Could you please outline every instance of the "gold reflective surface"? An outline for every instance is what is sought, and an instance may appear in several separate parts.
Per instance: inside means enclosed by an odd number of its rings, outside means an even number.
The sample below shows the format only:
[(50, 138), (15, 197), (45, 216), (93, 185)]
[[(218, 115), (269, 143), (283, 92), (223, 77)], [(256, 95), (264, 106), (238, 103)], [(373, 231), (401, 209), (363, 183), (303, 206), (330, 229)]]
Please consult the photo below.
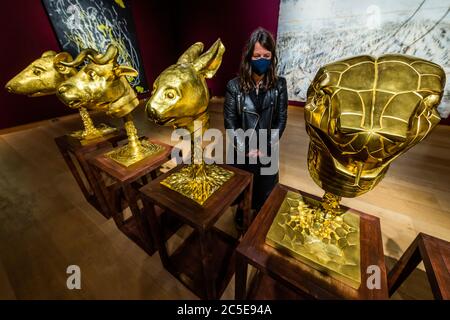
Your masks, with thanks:
[(445, 78), (444, 70), (434, 63), (410, 56), (393, 54), (381, 56), (377, 59), (370, 56), (359, 56), (329, 64), (319, 70), (308, 90), (308, 96), (305, 112), (307, 131), (311, 138), (308, 157), (308, 168), (314, 181), (326, 191), (345, 197), (355, 197), (373, 189), (384, 176), (391, 162), (425, 138), (440, 120), (437, 107), (442, 97)]
[(128, 139), (128, 143), (125, 145), (114, 149), (105, 155), (119, 163), (127, 167), (140, 161), (150, 156), (155, 155), (159, 153), (165, 149), (160, 144), (154, 144), (147, 140), (140, 140), (137, 134), (137, 130), (134, 125), (131, 115), (125, 116), (125, 124), (124, 124)]
[(84, 130), (75, 131), (69, 135), (83, 142), (86, 141), (88, 144), (91, 140), (95, 140), (117, 131), (117, 128), (111, 127), (107, 125), (102, 123), (97, 127), (95, 127), (93, 122), (86, 108), (80, 106), (79, 111), (84, 126)]
[(100, 54), (92, 49), (86, 49), (80, 52), (76, 59), (70, 62), (63, 62), (63, 65), (70, 67), (80, 66), (87, 59), (88, 63), (79, 70), (77, 74), (65, 81), (58, 87), (57, 92), (58, 98), (71, 108), (86, 108), (106, 112), (107, 115), (117, 118), (124, 118), (125, 127), (128, 139), (128, 144), (117, 148), (107, 154), (108, 157), (120, 164), (127, 167), (138, 162), (163, 150), (162, 146), (154, 144), (148, 141), (140, 141), (130, 113), (139, 105), (139, 101), (135, 92), (127, 80), (125, 76), (137, 76), (137, 71), (130, 67), (118, 64), (117, 61), (118, 50), (114, 45), (110, 45), (104, 54)]
[[(58, 86), (65, 81), (77, 73), (77, 69), (72, 66), (67, 66), (62, 63), (72, 61), (72, 56), (66, 52), (57, 53), (53, 51), (46, 51), (39, 58), (35, 60), (6, 84), (5, 87), (11, 93), (26, 95), (32, 97), (36, 97), (55, 94)], [(99, 138), (117, 130), (102, 123), (97, 129), (85, 109), (80, 109), (80, 113), (84, 126), (83, 130), (72, 133), (71, 136), (82, 141), (86, 141)]]
[(335, 277), (357, 289), (361, 280), (360, 265), (359, 216), (350, 212), (340, 212), (339, 217), (327, 218), (321, 202), (307, 198), (289, 190), (284, 200), (267, 235), (266, 242), (272, 246), (328, 275)]
[[(146, 105), (146, 109), (149, 119), (161, 125), (187, 129), (191, 135), (191, 164), (172, 174), (161, 182), (165, 186), (186, 196), (200, 204), (204, 203), (220, 186), (232, 177), (233, 172), (213, 164), (207, 166), (203, 161), (203, 152), (201, 142), (203, 133), (209, 126), (209, 116), (208, 112), (209, 94), (205, 79), (212, 78), (220, 66), (225, 48), (219, 38), (210, 49), (203, 53), (203, 44), (199, 42), (194, 44), (183, 53), (175, 64), (163, 71), (155, 81), (152, 94)], [(201, 124), (201, 130), (196, 124)]]
[[(391, 162), (428, 136), (440, 120), (437, 108), (442, 98), (445, 81), (445, 71), (436, 64), (419, 58), (397, 54), (390, 54), (376, 58), (369, 56), (358, 56), (326, 65), (319, 70), (309, 88), (305, 114), (306, 129), (310, 137), (308, 156), (308, 168), (313, 180), (326, 191), (321, 204), (305, 205), (306, 199), (299, 200), (292, 194), (287, 195), (267, 237), (267, 242), (275, 247), (286, 250), (303, 261), (307, 261), (321, 269), (325, 268), (328, 273), (355, 287), (360, 260), (359, 243), (355, 243), (355, 238), (359, 240), (359, 222), (341, 212), (339, 204), (340, 197), (356, 197), (373, 189), (384, 177)], [(337, 240), (330, 242), (331, 235)], [(359, 265), (350, 268), (354, 263)]]

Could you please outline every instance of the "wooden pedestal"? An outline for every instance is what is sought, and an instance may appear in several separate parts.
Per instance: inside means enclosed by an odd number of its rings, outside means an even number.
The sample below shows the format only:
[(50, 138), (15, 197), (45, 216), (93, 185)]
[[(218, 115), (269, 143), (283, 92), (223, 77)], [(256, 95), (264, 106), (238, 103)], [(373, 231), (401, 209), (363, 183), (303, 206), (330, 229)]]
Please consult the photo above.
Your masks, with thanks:
[[(181, 169), (185, 165), (180, 165), (141, 188), (142, 197), (148, 218), (150, 226), (157, 242), (160, 256), (163, 264), (167, 270), (201, 298), (219, 299), (234, 273), (234, 250), (237, 244), (238, 240), (215, 228), (214, 225), (226, 210), (244, 192), (241, 205), (244, 212), (245, 220), (249, 221), (251, 203), (252, 181), (252, 174), (227, 165), (220, 165), (225, 169), (233, 171), (234, 175), (201, 206), (192, 200), (164, 186), (159, 183), (169, 175)], [(156, 220), (155, 205), (161, 208), (171, 215), (192, 227), (194, 231), (170, 257), (167, 251), (166, 242), (161, 233), (165, 228), (162, 220)]]
[(422, 260), (423, 260), (426, 271), (435, 299), (442, 300), (450, 300), (450, 243), (423, 233), (419, 233), (418, 235), (389, 273), (388, 277), (389, 295), (391, 295), (395, 292)]
[[(387, 281), (380, 227), (378, 218), (352, 210), (360, 216), (361, 266), (361, 284), (359, 289), (355, 289), (279, 251), (265, 243), (266, 236), (288, 190), (301, 193), (303, 196), (319, 200), (319, 198), (283, 185), (278, 184), (274, 189), (241, 241), (236, 251), (235, 298), (240, 300), (257, 298), (272, 299), (382, 299), (388, 299)], [(374, 264), (380, 268), (381, 289), (369, 289), (366, 284), (368, 276), (372, 275), (367, 273), (367, 267)], [(259, 270), (260, 274), (256, 277), (256, 281), (247, 294), (247, 273), (249, 263)]]
[[(156, 248), (147, 221), (143, 216), (139, 203), (139, 188), (148, 183), (149, 179), (156, 179), (159, 167), (170, 159), (172, 146), (153, 140), (149, 140), (153, 143), (164, 146), (164, 150), (157, 154), (140, 161), (133, 165), (125, 167), (103, 155), (112, 149), (112, 147), (103, 150), (104, 152), (97, 156), (89, 159), (93, 174), (106, 201), (109, 213), (113, 218), (118, 228), (133, 241), (150, 255), (156, 252)], [(129, 206), (132, 216), (125, 219), (124, 211)]]
[(55, 138), (55, 142), (66, 163), (79, 186), (86, 200), (104, 216), (107, 218), (111, 217), (105, 200), (97, 182), (88, 164), (88, 160), (99, 152), (99, 150), (112, 146), (117, 146), (118, 142), (126, 138), (126, 135), (124, 131), (119, 131), (116, 133), (110, 134), (103, 140), (95, 140), (84, 146), (79, 140), (67, 135), (60, 136)]

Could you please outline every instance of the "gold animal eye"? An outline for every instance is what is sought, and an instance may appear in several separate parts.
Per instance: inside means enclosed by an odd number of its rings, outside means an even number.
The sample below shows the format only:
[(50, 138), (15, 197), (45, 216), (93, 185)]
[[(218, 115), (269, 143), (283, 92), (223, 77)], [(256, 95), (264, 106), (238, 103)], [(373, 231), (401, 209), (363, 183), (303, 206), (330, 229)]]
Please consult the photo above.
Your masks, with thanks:
[(90, 76), (93, 80), (97, 75), (96, 72), (92, 70), (88, 71), (89, 78)]
[(38, 76), (42, 73), (42, 70), (38, 69), (39, 68), (34, 68), (33, 71), (34, 74)]
[(165, 93), (165, 94), (168, 99), (174, 99), (175, 97), (175, 92), (172, 90), (170, 90)]

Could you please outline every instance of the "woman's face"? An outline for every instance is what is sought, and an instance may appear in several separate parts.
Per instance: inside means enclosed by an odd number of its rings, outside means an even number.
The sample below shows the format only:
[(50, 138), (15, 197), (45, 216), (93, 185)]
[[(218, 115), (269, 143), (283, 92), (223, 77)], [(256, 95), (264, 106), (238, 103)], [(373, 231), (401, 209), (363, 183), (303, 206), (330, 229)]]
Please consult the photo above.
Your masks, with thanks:
[(269, 60), (272, 58), (272, 53), (261, 45), (259, 42), (256, 42), (254, 48), (252, 58), (252, 60), (257, 60), (261, 58)]

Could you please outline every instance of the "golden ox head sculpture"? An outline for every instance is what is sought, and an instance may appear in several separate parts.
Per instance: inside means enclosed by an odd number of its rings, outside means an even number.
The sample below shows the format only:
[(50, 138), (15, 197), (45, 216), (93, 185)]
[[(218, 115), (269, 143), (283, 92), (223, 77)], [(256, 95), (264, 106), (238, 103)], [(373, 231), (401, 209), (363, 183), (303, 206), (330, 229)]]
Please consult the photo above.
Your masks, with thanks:
[(100, 110), (105, 111), (108, 115), (119, 118), (128, 114), (139, 105), (138, 97), (127, 80), (125, 76), (137, 76), (138, 72), (131, 67), (117, 64), (118, 49), (114, 45), (110, 45), (104, 55), (100, 54), (96, 51), (92, 49), (85, 49), (71, 62), (63, 62), (65, 66), (73, 67), (81, 65), (86, 59), (89, 61), (77, 74), (61, 84), (58, 89), (57, 95), (65, 104), (72, 108), (77, 108), (83, 106), (91, 110)]
[(61, 84), (58, 88), (57, 93), (58, 97), (67, 105), (73, 108), (78, 108), (82, 106), (92, 110), (105, 111), (107, 115), (118, 118), (123, 118), (125, 123), (124, 125), (128, 138), (128, 144), (114, 149), (105, 155), (125, 167), (130, 166), (146, 158), (162, 151), (162, 146), (158, 144), (154, 144), (147, 140), (140, 140), (138, 136), (137, 131), (132, 119), (131, 112), (139, 105), (139, 101), (135, 92), (126, 78), (126, 76), (137, 76), (138, 72), (131, 67), (118, 64), (117, 59), (118, 51), (117, 47), (113, 45), (109, 45), (105, 53), (101, 54), (92, 49), (84, 49), (73, 62), (63, 63), (67, 66), (79, 66), (87, 59), (89, 62), (79, 70), (77, 74)]
[(42, 54), (42, 56), (35, 60), (23, 70), (8, 82), (5, 86), (6, 90), (11, 93), (26, 95), (31, 97), (35, 97), (55, 94), (58, 86), (64, 81), (77, 73), (76, 68), (63, 65), (62, 62), (68, 62), (72, 61), (72, 56), (66, 52), (57, 53), (54, 51), (47, 51)]

